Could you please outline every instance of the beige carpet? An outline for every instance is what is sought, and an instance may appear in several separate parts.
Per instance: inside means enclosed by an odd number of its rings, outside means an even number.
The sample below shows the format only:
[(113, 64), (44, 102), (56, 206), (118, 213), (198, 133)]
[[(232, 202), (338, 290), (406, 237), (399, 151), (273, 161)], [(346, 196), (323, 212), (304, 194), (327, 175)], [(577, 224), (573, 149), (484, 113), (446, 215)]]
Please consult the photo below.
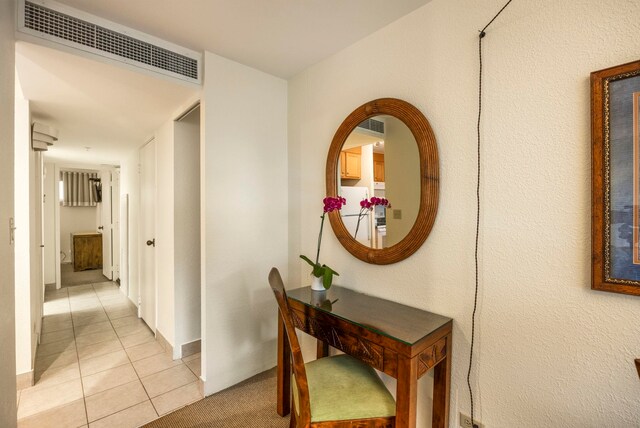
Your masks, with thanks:
[(65, 287), (93, 283), (97, 283), (109, 281), (109, 279), (102, 274), (102, 269), (89, 270), (74, 272), (72, 263), (65, 263), (61, 265), (61, 287)]
[(228, 428), (247, 428), (251, 427), (272, 428), (289, 428), (289, 416), (283, 418), (276, 413), (276, 368), (270, 370), (257, 375), (239, 384), (169, 414), (144, 426), (146, 428), (180, 428), (197, 427)]

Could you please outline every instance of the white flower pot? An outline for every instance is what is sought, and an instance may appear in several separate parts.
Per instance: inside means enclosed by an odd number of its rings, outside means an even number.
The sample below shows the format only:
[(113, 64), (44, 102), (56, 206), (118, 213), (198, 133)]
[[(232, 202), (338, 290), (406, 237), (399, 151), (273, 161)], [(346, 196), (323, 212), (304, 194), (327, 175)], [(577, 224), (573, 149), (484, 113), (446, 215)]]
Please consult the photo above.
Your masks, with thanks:
[(323, 278), (321, 277), (317, 277), (313, 275), (311, 275), (312, 280), (311, 281), (311, 289), (315, 291), (325, 291), (325, 289), (323, 285)]

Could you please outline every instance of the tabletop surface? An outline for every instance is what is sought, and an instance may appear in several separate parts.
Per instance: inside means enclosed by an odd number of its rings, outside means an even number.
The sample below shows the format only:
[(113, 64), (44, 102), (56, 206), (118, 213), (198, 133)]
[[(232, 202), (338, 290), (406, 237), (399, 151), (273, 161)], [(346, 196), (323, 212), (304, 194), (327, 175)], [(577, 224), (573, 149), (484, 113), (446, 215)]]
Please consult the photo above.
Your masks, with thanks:
[(310, 286), (286, 291), (288, 298), (358, 325), (372, 331), (409, 345), (413, 345), (429, 334), (451, 321), (450, 318), (380, 298), (367, 295), (334, 284), (329, 290), (320, 292), (311, 290)]

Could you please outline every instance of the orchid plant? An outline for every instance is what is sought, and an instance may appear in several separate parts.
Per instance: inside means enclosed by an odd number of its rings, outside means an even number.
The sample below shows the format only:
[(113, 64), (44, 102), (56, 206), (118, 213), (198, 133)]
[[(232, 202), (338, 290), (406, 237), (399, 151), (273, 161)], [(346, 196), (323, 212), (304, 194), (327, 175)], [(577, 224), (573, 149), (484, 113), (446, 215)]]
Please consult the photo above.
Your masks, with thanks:
[(327, 197), (323, 199), (324, 206), (323, 213), (321, 217), (321, 224), (318, 239), (316, 257), (314, 262), (306, 256), (300, 254), (300, 257), (312, 267), (312, 275), (318, 278), (322, 278), (322, 283), (325, 289), (329, 289), (332, 283), (333, 277), (334, 275), (339, 276), (339, 274), (327, 265), (321, 264), (319, 262), (319, 257), (321, 245), (324, 221), (327, 213), (334, 211), (339, 211), (346, 202), (346, 199), (342, 197)]
[(361, 219), (364, 217), (366, 212), (373, 210), (375, 206), (383, 206), (386, 208), (391, 208), (391, 204), (389, 202), (386, 198), (379, 198), (374, 196), (369, 199), (363, 199), (360, 203), (361, 208), (358, 217), (356, 229), (354, 235), (354, 239), (356, 238), (358, 231)]

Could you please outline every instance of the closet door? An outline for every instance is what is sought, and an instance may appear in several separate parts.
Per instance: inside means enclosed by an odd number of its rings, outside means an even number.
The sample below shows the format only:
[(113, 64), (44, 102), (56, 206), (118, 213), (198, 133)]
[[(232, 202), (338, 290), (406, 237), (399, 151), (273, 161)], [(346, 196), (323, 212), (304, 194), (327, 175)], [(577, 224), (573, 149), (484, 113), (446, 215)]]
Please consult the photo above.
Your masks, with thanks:
[(112, 234), (113, 226), (112, 203), (111, 171), (106, 169), (99, 172), (102, 195), (102, 200), (98, 207), (99, 211), (100, 221), (98, 227), (100, 233), (102, 233), (102, 263), (103, 275), (113, 281)]
[(140, 149), (140, 233), (139, 237), (140, 259), (139, 315), (154, 332), (156, 328), (156, 307), (157, 303), (156, 269), (155, 238), (156, 208), (155, 204), (156, 198), (156, 151), (155, 142), (152, 140)]

